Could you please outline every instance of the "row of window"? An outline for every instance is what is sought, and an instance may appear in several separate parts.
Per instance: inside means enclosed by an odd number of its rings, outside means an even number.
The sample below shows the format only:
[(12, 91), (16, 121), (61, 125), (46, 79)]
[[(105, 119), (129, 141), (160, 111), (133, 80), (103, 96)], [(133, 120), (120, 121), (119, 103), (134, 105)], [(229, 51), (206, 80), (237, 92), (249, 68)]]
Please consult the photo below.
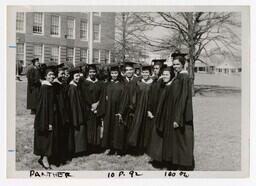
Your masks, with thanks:
[[(33, 15), (33, 25), (32, 32), (35, 34), (43, 34), (44, 32), (44, 14), (41, 12), (34, 12)], [(50, 32), (51, 36), (60, 37), (61, 29), (61, 17), (57, 15), (51, 15), (50, 30)], [(66, 27), (67, 31), (65, 37), (65, 38), (70, 39), (75, 39), (75, 18), (71, 17), (68, 17)], [(25, 13), (23, 12), (17, 12), (16, 17), (16, 31), (19, 32), (25, 32)], [(80, 20), (80, 39), (83, 40), (88, 40), (88, 24), (87, 20)], [(101, 25), (99, 24), (93, 24), (93, 40), (97, 42), (99, 42), (101, 37)], [(100, 15), (99, 11), (98, 13), (94, 12), (95, 17), (96, 16), (100, 16)]]
[[(105, 63), (110, 63), (110, 57), (111, 53), (109, 50), (105, 50), (93, 49), (93, 63), (100, 63), (101, 61)], [(59, 46), (54, 46), (54, 45), (50, 47), (50, 61), (57, 62), (55, 63), (60, 63), (60, 59), (61, 47)], [(36, 44), (33, 48), (33, 58), (39, 58), (39, 62), (44, 62), (44, 45), (40, 44)], [(25, 44), (23, 43), (18, 43), (16, 46), (16, 60), (22, 61), (26, 61), (25, 58)], [(74, 64), (75, 62), (75, 56), (77, 58), (75, 51), (78, 48), (66, 48), (66, 61), (70, 62)], [(80, 48), (80, 52), (79, 59), (82, 62), (88, 63), (88, 49), (86, 48)]]

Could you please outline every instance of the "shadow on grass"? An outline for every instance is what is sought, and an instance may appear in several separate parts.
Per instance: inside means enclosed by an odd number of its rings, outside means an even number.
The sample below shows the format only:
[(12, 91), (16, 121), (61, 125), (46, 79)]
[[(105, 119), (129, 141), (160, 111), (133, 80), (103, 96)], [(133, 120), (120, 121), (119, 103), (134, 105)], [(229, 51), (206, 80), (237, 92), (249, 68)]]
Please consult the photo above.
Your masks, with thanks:
[(236, 87), (227, 87), (215, 85), (196, 85), (194, 86), (195, 90), (195, 96), (223, 96), (236, 95), (241, 93), (241, 89)]

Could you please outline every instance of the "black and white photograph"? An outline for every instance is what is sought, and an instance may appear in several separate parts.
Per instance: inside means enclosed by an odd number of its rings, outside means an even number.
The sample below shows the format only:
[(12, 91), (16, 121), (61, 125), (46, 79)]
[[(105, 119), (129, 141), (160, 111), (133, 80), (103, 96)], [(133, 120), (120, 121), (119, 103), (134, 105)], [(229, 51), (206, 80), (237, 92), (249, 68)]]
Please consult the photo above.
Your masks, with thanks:
[(234, 173), (238, 177), (249, 177), (249, 107), (248, 98), (249, 56), (245, 57), (249, 50), (248, 43), (248, 27), (249, 7), (186, 7), (180, 8), (166, 7), (154, 9), (116, 7), (110, 12), (110, 7), (90, 10), (90, 7), (57, 8), (54, 12), (53, 8), (36, 6), (17, 6), (8, 8), (8, 33), (14, 37), (8, 44), (11, 57), (9, 62), (12, 73), (7, 74), (14, 88), (8, 93), (14, 103), (8, 109), (15, 109), (9, 115), (12, 119), (7, 131), (8, 139), (14, 141), (7, 144), (10, 167), (9, 172), (25, 172), (25, 177), (34, 176), (35, 172), (67, 171), (73, 173), (81, 171), (83, 176), (89, 178), (87, 172), (91, 171), (95, 173), (105, 171), (99, 177), (113, 177), (122, 171), (133, 171), (135, 177), (144, 174), (158, 172), (154, 175), (171, 176), (167, 173), (182, 173), (193, 176), (198, 172), (211, 173), (219, 172)]

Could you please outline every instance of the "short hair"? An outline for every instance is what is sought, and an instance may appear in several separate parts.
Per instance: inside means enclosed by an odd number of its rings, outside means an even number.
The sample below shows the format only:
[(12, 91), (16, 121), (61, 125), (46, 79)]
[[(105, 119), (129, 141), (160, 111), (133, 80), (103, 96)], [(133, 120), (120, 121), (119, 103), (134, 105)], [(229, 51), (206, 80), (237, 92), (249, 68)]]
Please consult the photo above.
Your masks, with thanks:
[(184, 56), (175, 56), (173, 60), (174, 61), (175, 60), (179, 60), (179, 61), (182, 65), (183, 67), (185, 64), (186, 60)]

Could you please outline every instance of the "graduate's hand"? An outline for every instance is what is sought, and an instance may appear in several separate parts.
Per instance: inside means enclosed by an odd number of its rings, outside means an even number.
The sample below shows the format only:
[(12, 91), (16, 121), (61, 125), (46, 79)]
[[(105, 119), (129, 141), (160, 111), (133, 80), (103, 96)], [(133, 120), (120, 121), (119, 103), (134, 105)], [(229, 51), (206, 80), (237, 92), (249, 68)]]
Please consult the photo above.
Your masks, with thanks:
[(52, 130), (52, 125), (50, 123), (49, 126), (48, 131), (52, 131), (53, 129)]
[(147, 111), (148, 116), (151, 120), (152, 119), (154, 118), (153, 114), (149, 111)]
[(114, 114), (118, 117), (119, 122), (123, 121), (122, 116), (120, 113), (116, 113), (118, 114)]
[(179, 124), (178, 123), (174, 121), (173, 123), (173, 127), (176, 128), (180, 127), (179, 126)]

